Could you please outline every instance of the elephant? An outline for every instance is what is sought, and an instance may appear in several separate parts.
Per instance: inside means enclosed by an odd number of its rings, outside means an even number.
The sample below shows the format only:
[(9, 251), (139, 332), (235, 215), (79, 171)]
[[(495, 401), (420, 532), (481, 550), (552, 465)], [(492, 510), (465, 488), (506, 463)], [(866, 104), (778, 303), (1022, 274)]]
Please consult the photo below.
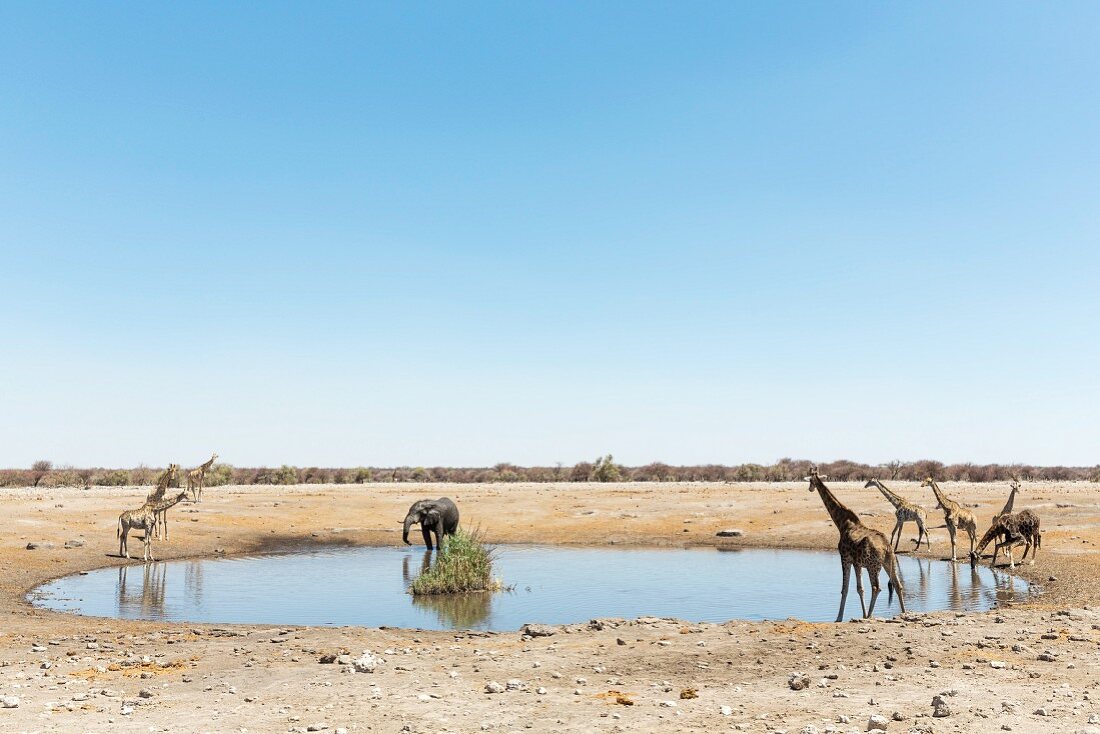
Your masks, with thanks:
[(432, 534), (434, 532), (437, 547), (441, 546), (442, 536), (455, 534), (459, 521), (459, 511), (453, 501), (448, 498), (444, 497), (436, 500), (427, 499), (418, 501), (411, 506), (403, 522), (404, 528), (402, 538), (405, 544), (410, 545), (408, 538), (410, 526), (420, 522), (423, 539), (429, 551), (433, 549)]

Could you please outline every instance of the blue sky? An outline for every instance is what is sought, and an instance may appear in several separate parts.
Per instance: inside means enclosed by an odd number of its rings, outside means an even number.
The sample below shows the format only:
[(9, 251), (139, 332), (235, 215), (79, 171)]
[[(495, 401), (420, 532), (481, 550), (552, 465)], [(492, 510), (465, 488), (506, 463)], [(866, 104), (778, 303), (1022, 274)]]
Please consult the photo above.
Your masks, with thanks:
[(80, 465), (195, 463), (215, 449), (232, 464), (393, 465), (568, 464), (611, 451), (622, 462), (734, 463), (796, 457), (1096, 464), (1100, 433), (1096, 338), (1100, 172), (1100, 6), (1086, 3), (865, 3), (60, 4), (0, 5), (0, 322), (8, 349), (0, 365), (0, 466), (23, 466), (40, 457)]

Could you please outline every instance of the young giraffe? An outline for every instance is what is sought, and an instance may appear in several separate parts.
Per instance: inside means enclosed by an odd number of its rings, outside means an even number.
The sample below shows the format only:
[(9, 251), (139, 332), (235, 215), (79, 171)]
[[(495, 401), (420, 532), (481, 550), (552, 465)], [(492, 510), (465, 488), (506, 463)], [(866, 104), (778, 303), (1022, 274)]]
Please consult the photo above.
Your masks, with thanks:
[(922, 537), (930, 549), (930, 538), (925, 526), (927, 514), (923, 508), (910, 502), (888, 489), (877, 479), (872, 479), (865, 484), (865, 488), (876, 487), (891, 504), (895, 507), (896, 523), (890, 537), (896, 553), (902, 536), (904, 524), (911, 521), (917, 524), (919, 532), (916, 546), (919, 548)]
[(950, 538), (951, 546), (951, 561), (956, 562), (956, 531), (961, 528), (968, 533), (970, 540), (970, 553), (974, 552), (976, 537), (976, 520), (972, 512), (946, 497), (942, 492), (932, 477), (928, 477), (921, 483), (921, 487), (931, 487), (938, 503), (937, 507), (942, 508)]
[(139, 528), (143, 529), (143, 561), (155, 561), (151, 553), (151, 542), (158, 514), (181, 501), (186, 497), (186, 492), (181, 492), (178, 496), (162, 500), (158, 502), (147, 502), (137, 509), (125, 511), (120, 514), (116, 536), (120, 541), (119, 556), (129, 559), (127, 543), (130, 530)]
[(211, 467), (218, 457), (218, 453), (213, 453), (212, 457), (206, 462), (188, 473), (188, 489), (192, 491), (195, 502), (200, 502), (206, 473)]
[[(889, 598), (897, 591), (902, 612), (904, 612), (904, 589), (900, 580), (896, 557), (884, 534), (863, 525), (855, 513), (840, 503), (824, 483), (815, 466), (807, 479), (810, 483), (809, 491), (817, 490), (829, 514), (840, 534), (838, 549), (842, 565), (843, 576), (840, 605), (836, 622), (842, 621), (849, 584), (850, 569), (854, 568), (857, 591), (859, 595), (864, 618), (871, 617), (880, 590), (879, 571), (884, 568), (889, 578), (888, 584)], [(863, 568), (867, 569), (872, 591), (869, 607), (865, 605), (861, 573)]]

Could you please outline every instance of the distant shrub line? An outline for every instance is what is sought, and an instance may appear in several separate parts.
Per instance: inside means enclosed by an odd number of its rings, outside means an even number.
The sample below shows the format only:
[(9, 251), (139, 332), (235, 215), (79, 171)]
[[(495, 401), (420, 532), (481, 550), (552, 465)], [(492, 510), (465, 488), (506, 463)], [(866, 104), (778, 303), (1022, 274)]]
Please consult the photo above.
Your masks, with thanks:
[[(281, 466), (277, 467), (236, 467), (226, 464), (215, 464), (207, 474), (205, 486), (267, 484), (271, 485), (388, 482), (462, 483), (521, 482), (617, 482), (621, 481), (666, 482), (708, 481), (713, 482), (795, 481), (807, 476), (812, 461), (783, 458), (771, 465), (751, 464), (730, 465), (674, 466), (657, 462), (638, 467), (627, 467), (618, 464), (608, 455), (591, 462), (582, 461), (572, 466), (523, 467), (508, 463), (499, 463), (492, 467), (371, 467), (333, 468)], [(906, 462), (896, 461), (875, 465), (841, 460), (833, 462), (818, 462), (819, 471), (837, 481), (865, 481), (872, 478), (887, 480), (919, 480), (931, 475), (942, 481), (966, 481), (979, 482), (1006, 481), (1013, 475), (1023, 480), (1084, 481), (1100, 482), (1100, 466), (1082, 467), (981, 464), (945, 464), (930, 460)], [(75, 487), (148, 485), (154, 482), (161, 468), (141, 466), (132, 469), (55, 467), (49, 461), (38, 461), (29, 469), (0, 469), (0, 487)]]

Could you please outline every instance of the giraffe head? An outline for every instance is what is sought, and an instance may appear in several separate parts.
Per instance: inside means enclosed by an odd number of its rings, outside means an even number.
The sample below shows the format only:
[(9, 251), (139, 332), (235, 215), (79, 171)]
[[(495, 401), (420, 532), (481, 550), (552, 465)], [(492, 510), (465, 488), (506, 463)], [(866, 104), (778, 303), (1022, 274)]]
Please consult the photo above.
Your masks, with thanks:
[(1011, 490), (1018, 491), (1021, 487), (1021, 483), (1019, 479), (1014, 475), (1010, 475), (1011, 477)]
[(864, 488), (872, 488), (877, 487), (878, 481), (877, 479), (872, 479), (865, 482)]
[(816, 465), (812, 465), (811, 467), (809, 476), (805, 477), (804, 479), (809, 482), (809, 491), (813, 492), (817, 489), (819, 485), (823, 486), (823, 480), (828, 478), (828, 475), (819, 475)]
[(921, 488), (933, 486), (934, 482), (933, 477), (929, 476), (921, 482)]

